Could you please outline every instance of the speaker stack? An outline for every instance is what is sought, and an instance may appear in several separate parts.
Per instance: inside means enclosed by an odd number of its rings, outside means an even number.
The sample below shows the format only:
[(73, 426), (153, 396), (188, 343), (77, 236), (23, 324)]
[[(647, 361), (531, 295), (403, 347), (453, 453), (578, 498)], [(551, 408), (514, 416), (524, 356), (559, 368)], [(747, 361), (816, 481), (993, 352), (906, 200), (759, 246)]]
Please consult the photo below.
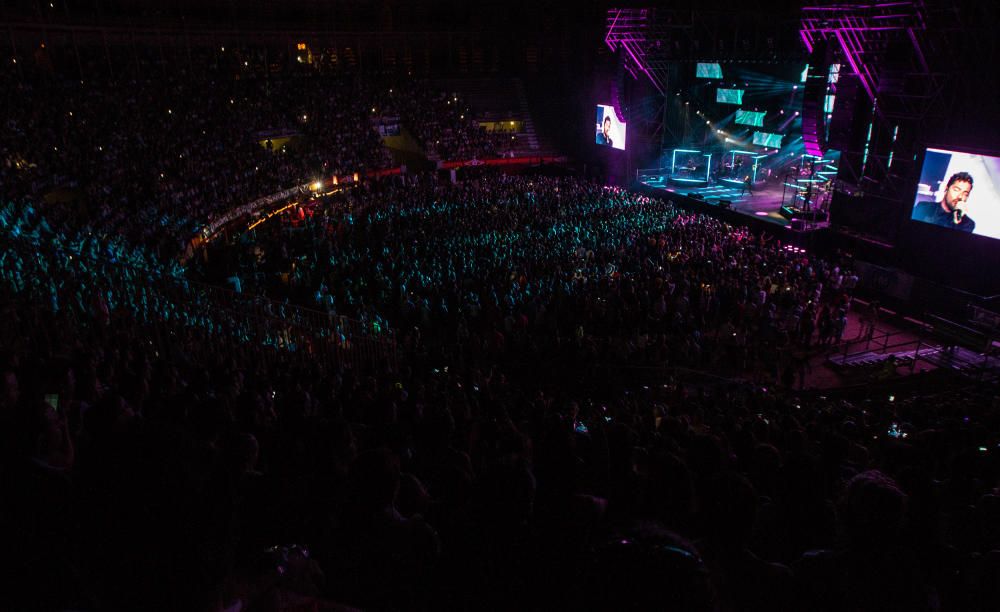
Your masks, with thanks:
[(809, 58), (809, 69), (804, 90), (802, 106), (802, 136), (807, 154), (819, 157), (823, 156), (827, 150), (825, 100), (828, 90), (829, 73), (831, 61), (831, 50), (826, 40), (818, 39)]

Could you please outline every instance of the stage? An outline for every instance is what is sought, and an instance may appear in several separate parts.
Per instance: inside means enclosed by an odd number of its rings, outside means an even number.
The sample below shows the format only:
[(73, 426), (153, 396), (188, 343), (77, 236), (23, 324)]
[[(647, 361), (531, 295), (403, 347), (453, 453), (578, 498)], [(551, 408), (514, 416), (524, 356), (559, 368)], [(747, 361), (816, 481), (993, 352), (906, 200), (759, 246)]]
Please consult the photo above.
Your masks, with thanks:
[(784, 184), (780, 178), (775, 177), (755, 184), (752, 193), (744, 191), (743, 183), (732, 179), (718, 179), (707, 185), (689, 187), (670, 181), (666, 175), (647, 175), (639, 174), (639, 182), (650, 188), (692, 197), (703, 200), (707, 205), (727, 207), (719, 202), (731, 202), (728, 206), (734, 212), (795, 230), (814, 230), (829, 226), (828, 220), (816, 221), (805, 218), (799, 223), (794, 223), (781, 212), (782, 205), (793, 200), (793, 190)]

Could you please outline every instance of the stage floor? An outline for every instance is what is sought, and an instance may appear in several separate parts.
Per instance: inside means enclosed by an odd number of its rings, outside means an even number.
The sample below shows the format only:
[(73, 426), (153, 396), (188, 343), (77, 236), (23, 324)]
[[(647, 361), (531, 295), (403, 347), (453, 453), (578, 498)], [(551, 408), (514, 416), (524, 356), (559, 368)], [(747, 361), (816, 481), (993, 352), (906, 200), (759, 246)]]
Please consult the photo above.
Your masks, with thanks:
[[(789, 191), (780, 179), (774, 178), (765, 182), (759, 182), (754, 186), (752, 194), (748, 192), (741, 195), (743, 183), (722, 179), (707, 186), (687, 187), (651, 176), (643, 178), (642, 183), (648, 187), (682, 195), (701, 194), (707, 204), (718, 205), (719, 199), (731, 201), (731, 209), (736, 212), (770, 222), (782, 226), (788, 226), (790, 221), (780, 214), (783, 196), (790, 201)], [(828, 222), (818, 222), (806, 221), (805, 229), (812, 230), (828, 226)]]

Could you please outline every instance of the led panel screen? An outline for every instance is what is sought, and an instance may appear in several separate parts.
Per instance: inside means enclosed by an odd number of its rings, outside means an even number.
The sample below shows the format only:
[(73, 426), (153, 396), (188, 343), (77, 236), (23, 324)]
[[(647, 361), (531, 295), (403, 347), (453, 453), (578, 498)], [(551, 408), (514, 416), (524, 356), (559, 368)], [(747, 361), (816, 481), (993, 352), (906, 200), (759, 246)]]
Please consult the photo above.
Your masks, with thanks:
[(746, 111), (741, 109), (736, 111), (735, 120), (736, 124), (758, 127), (763, 127), (766, 112)]
[(744, 90), (740, 89), (731, 89), (719, 88), (717, 90), (716, 101), (719, 103), (741, 105)]
[(698, 62), (696, 69), (696, 78), (719, 79), (723, 79), (723, 74), (720, 64), (716, 63), (706, 63)]
[(764, 147), (777, 149), (781, 147), (782, 135), (758, 131), (753, 134), (753, 144)]

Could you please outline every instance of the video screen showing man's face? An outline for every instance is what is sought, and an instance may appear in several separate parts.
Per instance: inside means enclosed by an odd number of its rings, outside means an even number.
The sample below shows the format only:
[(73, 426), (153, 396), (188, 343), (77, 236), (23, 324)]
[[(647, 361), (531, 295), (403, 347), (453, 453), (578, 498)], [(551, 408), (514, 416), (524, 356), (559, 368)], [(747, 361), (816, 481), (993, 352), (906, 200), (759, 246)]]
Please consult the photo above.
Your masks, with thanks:
[(595, 142), (597, 144), (614, 148), (620, 150), (625, 150), (626, 123), (619, 121), (616, 112), (612, 106), (606, 105), (597, 105), (596, 110), (596, 119)]
[(1000, 239), (1000, 157), (940, 149), (927, 148), (911, 216), (912, 220), (956, 231)]

